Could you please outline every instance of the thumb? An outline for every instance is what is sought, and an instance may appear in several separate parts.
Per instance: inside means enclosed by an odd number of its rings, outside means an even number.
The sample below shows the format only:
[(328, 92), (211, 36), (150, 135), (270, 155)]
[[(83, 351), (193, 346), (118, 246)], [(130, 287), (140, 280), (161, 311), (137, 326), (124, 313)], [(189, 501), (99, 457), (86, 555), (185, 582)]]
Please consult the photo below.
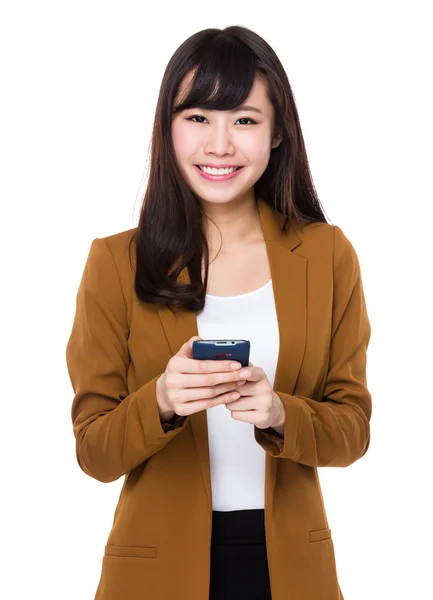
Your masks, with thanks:
[(196, 341), (204, 339), (199, 336), (193, 336), (183, 344), (178, 353), (179, 354), (188, 358), (192, 358), (192, 345), (194, 341)]

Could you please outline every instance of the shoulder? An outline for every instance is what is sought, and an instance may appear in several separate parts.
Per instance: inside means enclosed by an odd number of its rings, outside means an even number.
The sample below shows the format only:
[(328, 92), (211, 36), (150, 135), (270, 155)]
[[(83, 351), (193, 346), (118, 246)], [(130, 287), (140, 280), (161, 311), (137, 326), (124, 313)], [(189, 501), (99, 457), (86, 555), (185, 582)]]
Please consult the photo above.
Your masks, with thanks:
[(303, 241), (314, 241), (321, 238), (326, 237), (333, 236), (333, 230), (335, 226), (327, 222), (315, 222), (299, 224), (300, 223), (296, 222), (296, 229), (300, 235)]
[(334, 271), (343, 272), (347, 274), (356, 274), (359, 269), (359, 262), (357, 253), (352, 242), (340, 226), (324, 222), (317, 222), (297, 226), (296, 230), (301, 243), (295, 250), (296, 254), (304, 256), (304, 258), (314, 260), (323, 265), (332, 265)]
[(326, 252), (328, 250), (332, 251), (334, 240), (334, 230), (335, 226), (327, 222), (295, 223), (294, 228), (299, 238), (300, 244), (298, 251), (302, 253), (319, 253)]
[(110, 250), (114, 257), (119, 257), (126, 252), (128, 252), (130, 247), (134, 241), (135, 235), (138, 228), (136, 227), (126, 230), (107, 236), (99, 238), (98, 239)]
[(138, 228), (134, 227), (111, 235), (98, 238), (98, 243), (109, 251), (118, 269), (130, 271), (131, 263), (135, 262), (134, 248), (135, 246), (135, 235)]
[(107, 278), (112, 277), (117, 270), (118, 275), (124, 286), (130, 282), (132, 276), (135, 263), (135, 251), (134, 253), (136, 227), (106, 236), (94, 238), (91, 244), (89, 255), (88, 262), (92, 269), (105, 274)]
[(351, 254), (355, 253), (354, 246), (343, 230), (340, 226), (324, 222), (315, 222), (297, 226), (297, 231), (303, 244), (309, 247), (311, 246), (324, 249), (324, 247), (331, 248), (334, 255), (338, 255), (342, 253), (347, 254)]

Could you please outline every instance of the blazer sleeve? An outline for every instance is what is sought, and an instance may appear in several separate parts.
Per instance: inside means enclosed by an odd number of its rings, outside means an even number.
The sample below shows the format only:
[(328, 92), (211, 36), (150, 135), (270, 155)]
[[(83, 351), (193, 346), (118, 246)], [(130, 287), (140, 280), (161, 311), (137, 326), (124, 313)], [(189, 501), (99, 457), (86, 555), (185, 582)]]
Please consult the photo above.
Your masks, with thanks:
[(318, 400), (298, 395), (292, 395), (275, 390), (285, 406), (285, 421), (283, 438), (269, 428), (262, 430), (255, 427), (255, 440), (271, 455), (278, 458), (287, 458), (311, 467), (346, 467), (362, 457), (367, 451), (370, 441), (370, 421), (372, 409), (371, 395), (367, 387), (366, 374), (367, 350), (371, 333), (371, 329), (366, 307), (359, 262), (354, 247), (338, 226), (333, 226), (334, 236), (333, 267), (333, 301), (329, 367), (322, 399)]
[(127, 376), (129, 362), (127, 313), (120, 280), (112, 253), (103, 239), (96, 238), (92, 242), (76, 297), (76, 311), (69, 340), (66, 349), (66, 362), (74, 393), (71, 411), (73, 430), (76, 441), (76, 455), (79, 466), (88, 475), (102, 482), (114, 481), (140, 464), (161, 449), (184, 428), (188, 419), (177, 415), (170, 423), (161, 424), (156, 397), (156, 382), (161, 373), (132, 393), (128, 393)]

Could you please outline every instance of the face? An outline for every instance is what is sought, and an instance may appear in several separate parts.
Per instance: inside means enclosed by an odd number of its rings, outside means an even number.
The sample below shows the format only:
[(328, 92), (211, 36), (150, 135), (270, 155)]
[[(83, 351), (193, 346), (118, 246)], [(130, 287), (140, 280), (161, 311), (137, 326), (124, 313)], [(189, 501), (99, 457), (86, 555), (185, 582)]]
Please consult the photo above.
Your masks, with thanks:
[[(178, 164), (188, 185), (203, 201), (213, 203), (225, 203), (235, 200), (254, 199), (254, 185), (264, 172), (269, 162), (271, 149), (280, 143), (280, 137), (272, 141), (272, 133), (274, 122), (274, 108), (267, 98), (265, 84), (257, 77), (248, 97), (243, 104), (246, 108), (234, 111), (205, 110), (196, 108), (188, 109), (175, 115), (172, 122), (172, 136), (175, 153)], [(221, 175), (210, 172), (203, 172), (198, 165), (241, 167), (234, 173)], [(193, 74), (189, 74), (182, 83), (178, 97), (183, 99)]]

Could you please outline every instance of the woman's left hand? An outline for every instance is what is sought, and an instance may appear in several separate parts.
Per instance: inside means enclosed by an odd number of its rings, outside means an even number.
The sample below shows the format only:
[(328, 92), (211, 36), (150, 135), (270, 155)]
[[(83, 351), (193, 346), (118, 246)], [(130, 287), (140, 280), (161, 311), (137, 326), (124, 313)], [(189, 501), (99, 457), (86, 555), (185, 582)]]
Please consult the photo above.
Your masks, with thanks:
[(263, 369), (249, 362), (248, 367), (244, 367), (240, 372), (248, 371), (250, 374), (242, 377), (246, 382), (236, 390), (240, 394), (240, 398), (226, 403), (226, 407), (232, 412), (232, 417), (237, 420), (253, 424), (260, 429), (279, 427), (283, 426), (285, 421), (285, 410), (284, 405), (278, 395), (274, 392), (268, 379)]

